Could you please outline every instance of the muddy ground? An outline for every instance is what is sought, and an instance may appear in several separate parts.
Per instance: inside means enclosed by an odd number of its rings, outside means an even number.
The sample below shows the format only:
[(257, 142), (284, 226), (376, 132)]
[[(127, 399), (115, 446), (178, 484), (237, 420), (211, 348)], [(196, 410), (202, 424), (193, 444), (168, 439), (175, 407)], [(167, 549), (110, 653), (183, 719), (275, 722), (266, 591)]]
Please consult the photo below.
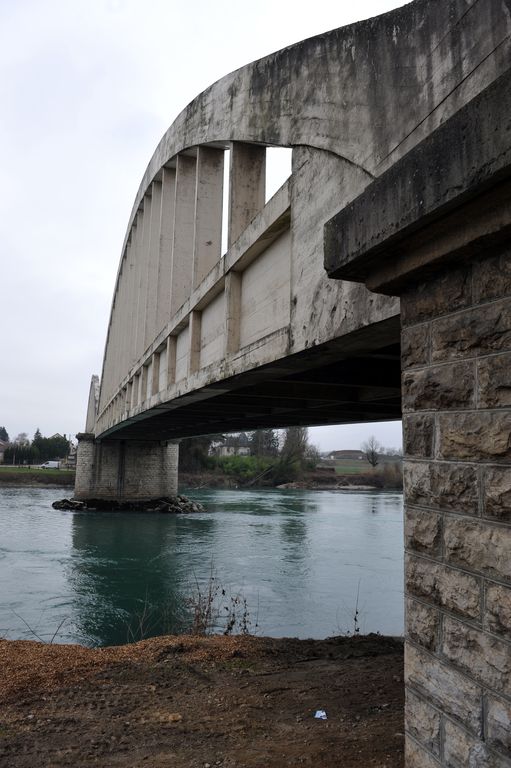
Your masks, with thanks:
[[(403, 764), (403, 672), (402, 643), (388, 638), (369, 636), (312, 641), (241, 637), (162, 637), (119, 648), (87, 649), (80, 646), (45, 645), (28, 641), (0, 641), (0, 765), (7, 768), (56, 768), (72, 766), (198, 768), (261, 768), (291, 766), (312, 766), (316, 768), (400, 768)], [(317, 709), (326, 710), (328, 720), (314, 718)]]

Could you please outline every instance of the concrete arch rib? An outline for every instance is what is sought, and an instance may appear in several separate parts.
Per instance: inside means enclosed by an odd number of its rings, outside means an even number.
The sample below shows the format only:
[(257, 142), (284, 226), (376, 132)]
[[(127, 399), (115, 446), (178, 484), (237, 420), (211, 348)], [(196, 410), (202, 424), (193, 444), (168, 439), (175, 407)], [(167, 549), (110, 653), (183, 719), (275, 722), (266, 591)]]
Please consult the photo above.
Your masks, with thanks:
[[(179, 115), (162, 138), (147, 167), (137, 193), (128, 226), (128, 231), (148, 187), (163, 166), (181, 151), (194, 146), (215, 142), (239, 141), (291, 147), (301, 144), (332, 152), (373, 175), (378, 175), (428, 133), (472, 95), (471, 80), (477, 92), (496, 77), (500, 60), (509, 56), (511, 24), (506, 3), (492, 0), (416, 0), (392, 12), (310, 38), (265, 57), (229, 74), (198, 95)], [(477, 44), (470, 38), (476, 25), (479, 31)]]

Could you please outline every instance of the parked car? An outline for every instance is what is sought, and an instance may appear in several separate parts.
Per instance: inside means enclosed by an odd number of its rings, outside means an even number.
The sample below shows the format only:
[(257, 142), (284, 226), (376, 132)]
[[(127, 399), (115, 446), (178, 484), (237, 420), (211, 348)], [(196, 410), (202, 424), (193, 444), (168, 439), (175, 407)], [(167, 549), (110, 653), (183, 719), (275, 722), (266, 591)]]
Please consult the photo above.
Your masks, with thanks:
[(45, 463), (41, 464), (41, 468), (48, 468), (59, 469), (60, 467), (60, 462), (58, 461), (46, 461)]

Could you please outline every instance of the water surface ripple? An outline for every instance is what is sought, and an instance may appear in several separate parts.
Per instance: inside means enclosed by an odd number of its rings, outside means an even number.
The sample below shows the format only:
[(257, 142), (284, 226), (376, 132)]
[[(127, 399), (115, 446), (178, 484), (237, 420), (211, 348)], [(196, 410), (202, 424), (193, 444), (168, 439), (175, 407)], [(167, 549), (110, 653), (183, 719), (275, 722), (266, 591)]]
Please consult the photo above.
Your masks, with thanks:
[(189, 492), (192, 497), (205, 505), (208, 512), (192, 515), (81, 513), (52, 510), (51, 502), (66, 493), (54, 488), (0, 488), (0, 636), (50, 640), (56, 631), (58, 642), (80, 642), (87, 645), (108, 645), (126, 642), (131, 637), (177, 631), (191, 621), (185, 598), (206, 587), (212, 570), (226, 592), (225, 602), (240, 592), (247, 598), (249, 616), (259, 635), (321, 638), (353, 629), (353, 615), (358, 594), (360, 632), (403, 633), (403, 548), (402, 497), (399, 493), (255, 490), (247, 491), (214, 490)]

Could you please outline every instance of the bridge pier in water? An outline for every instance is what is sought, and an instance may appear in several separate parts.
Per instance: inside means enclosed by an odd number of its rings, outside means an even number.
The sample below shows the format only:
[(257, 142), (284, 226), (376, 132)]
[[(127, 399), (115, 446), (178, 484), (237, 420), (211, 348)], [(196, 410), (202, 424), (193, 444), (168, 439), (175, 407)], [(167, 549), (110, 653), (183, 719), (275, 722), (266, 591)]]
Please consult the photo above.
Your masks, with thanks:
[(330, 276), (363, 281), (374, 291), (400, 296), (404, 447), (406, 639), (406, 768), (507, 766), (511, 753), (511, 148), (505, 129), (511, 113), (511, 86), (507, 76), (488, 88), (373, 184), (326, 226), (326, 260)]
[(177, 495), (179, 446), (177, 442), (150, 440), (118, 440), (112, 439), (96, 440), (92, 433), (80, 433), (78, 437), (76, 480), (74, 497), (79, 500), (94, 499), (121, 501), (142, 501)]

